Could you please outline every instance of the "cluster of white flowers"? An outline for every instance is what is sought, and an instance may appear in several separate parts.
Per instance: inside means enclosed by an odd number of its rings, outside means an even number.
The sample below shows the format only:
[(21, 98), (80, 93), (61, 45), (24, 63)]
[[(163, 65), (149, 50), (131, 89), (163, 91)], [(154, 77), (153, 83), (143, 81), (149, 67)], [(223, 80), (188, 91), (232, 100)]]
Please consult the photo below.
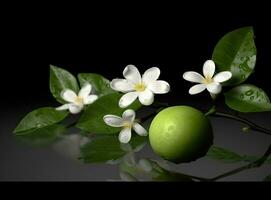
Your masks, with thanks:
[[(142, 76), (137, 68), (133, 65), (128, 65), (123, 72), (124, 79), (113, 79), (110, 84), (112, 89), (119, 92), (125, 93), (119, 100), (119, 108), (125, 108), (132, 104), (137, 98), (142, 105), (149, 106), (154, 102), (154, 94), (164, 94), (169, 92), (170, 86), (166, 81), (158, 80), (160, 73), (160, 69), (156, 67), (153, 67), (145, 71)], [(215, 75), (215, 63), (211, 60), (207, 60), (203, 66), (203, 71), (204, 77), (200, 74), (196, 72), (190, 71), (184, 73), (183, 78), (188, 81), (198, 83), (198, 84), (190, 88), (189, 93), (192, 95), (197, 94), (207, 89), (212, 96), (216, 95), (221, 92), (222, 88), (221, 83), (227, 81), (232, 77), (232, 73), (228, 71), (220, 72)], [(133, 129), (139, 136), (145, 136), (148, 134), (145, 128), (135, 121), (135, 117), (136, 115), (134, 110), (128, 109), (123, 112), (122, 117), (110, 114), (104, 116), (103, 119), (106, 124), (113, 127), (123, 127), (119, 135), (119, 141), (122, 143), (127, 143), (130, 141)], [(84, 107), (84, 106), (92, 103), (99, 98), (96, 94), (91, 94), (92, 84), (87, 84), (82, 87), (78, 94), (78, 95), (73, 91), (69, 89), (62, 91), (61, 96), (67, 103), (55, 109), (58, 110), (68, 110), (73, 114), (79, 113)]]
[[(170, 89), (170, 85), (166, 81), (158, 80), (160, 73), (160, 69), (156, 67), (153, 67), (145, 71), (142, 76), (137, 68), (133, 65), (129, 65), (123, 70), (123, 75), (125, 79), (113, 79), (110, 84), (111, 88), (115, 90), (120, 92), (125, 93), (119, 100), (119, 107), (124, 108), (128, 107), (130, 105), (138, 98), (140, 103), (146, 106), (151, 105), (154, 101), (154, 94), (163, 94), (168, 93)], [(128, 143), (131, 138), (131, 134), (132, 128), (139, 136), (146, 136), (147, 132), (138, 122), (134, 122), (135, 118), (135, 111), (128, 109), (123, 112), (122, 117), (114, 115), (107, 115), (103, 118), (106, 124), (113, 127), (123, 127), (119, 135), (119, 141), (123, 143)]]

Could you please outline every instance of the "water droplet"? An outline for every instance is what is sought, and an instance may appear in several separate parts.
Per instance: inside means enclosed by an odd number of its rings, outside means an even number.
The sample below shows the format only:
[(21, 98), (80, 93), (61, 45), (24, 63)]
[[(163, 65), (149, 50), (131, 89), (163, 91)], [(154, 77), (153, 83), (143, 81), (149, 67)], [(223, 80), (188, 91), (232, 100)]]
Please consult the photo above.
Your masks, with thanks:
[(253, 90), (249, 89), (251, 90), (246, 91), (245, 94), (246, 96), (250, 96), (254, 93)]

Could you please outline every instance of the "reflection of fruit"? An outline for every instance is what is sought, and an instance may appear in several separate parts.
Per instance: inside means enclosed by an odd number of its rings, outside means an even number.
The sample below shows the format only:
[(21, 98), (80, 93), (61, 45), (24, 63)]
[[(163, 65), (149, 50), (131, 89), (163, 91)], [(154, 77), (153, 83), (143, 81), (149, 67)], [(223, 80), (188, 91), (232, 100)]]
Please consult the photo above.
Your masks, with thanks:
[(159, 155), (165, 159), (177, 163), (184, 162), (188, 162), (196, 159), (205, 155), (211, 145), (213, 141), (212, 127), (208, 119), (204, 116), (202, 112), (194, 108), (186, 106), (173, 106), (175, 107), (170, 107), (163, 110), (157, 114), (150, 125), (149, 134), (150, 143), (154, 151)]

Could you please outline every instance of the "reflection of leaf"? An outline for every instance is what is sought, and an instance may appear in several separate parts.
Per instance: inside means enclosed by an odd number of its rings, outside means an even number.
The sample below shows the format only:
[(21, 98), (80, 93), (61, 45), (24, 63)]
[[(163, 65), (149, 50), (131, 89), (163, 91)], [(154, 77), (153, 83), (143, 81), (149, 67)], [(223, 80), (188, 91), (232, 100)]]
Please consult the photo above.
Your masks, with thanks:
[[(261, 157), (257, 156), (240, 155), (236, 153), (220, 147), (212, 146), (209, 150), (207, 154), (207, 156), (213, 159), (221, 161), (225, 163), (229, 163), (246, 162), (252, 162), (257, 160)], [(271, 162), (271, 158), (267, 160), (266, 159), (265, 164), (270, 164)]]
[(128, 181), (126, 182), (134, 181), (132, 182), (138, 181), (138, 179), (129, 173), (127, 172), (120, 172), (120, 177), (122, 181)]
[(51, 65), (50, 68), (50, 90), (52, 94), (56, 99), (58, 101), (61, 103), (65, 103), (65, 102), (60, 95), (61, 95), (61, 92), (65, 89), (70, 89), (77, 93), (79, 91), (79, 87), (76, 79), (71, 73), (63, 69)]
[(170, 171), (161, 167), (157, 162), (153, 161), (151, 161), (152, 167), (151, 176), (152, 174), (152, 179), (155, 181), (178, 181), (187, 182), (191, 182), (193, 181), (192, 178), (187, 175), (183, 174), (178, 172)]
[(271, 182), (271, 175), (269, 175), (265, 177), (264, 180), (264, 181), (269, 182)]
[[(102, 163), (110, 160), (116, 160), (128, 153), (127, 152), (123, 150), (117, 136), (97, 136), (97, 137), (93, 139), (90, 143), (88, 143), (81, 148), (81, 154), (80, 158), (86, 163)], [(134, 135), (131, 140), (130, 144), (133, 150), (134, 149), (146, 141), (146, 137), (143, 137)]]
[(265, 92), (261, 89), (253, 85), (246, 84), (235, 87), (231, 90), (225, 94), (225, 99), (226, 103), (230, 108), (240, 112), (258, 112), (271, 111), (271, 104), (269, 99)]
[(217, 65), (219, 71), (231, 71), (233, 75), (231, 79), (225, 83), (228, 85), (236, 85), (241, 83), (245, 81), (250, 75), (253, 71), (256, 61), (256, 47), (254, 41), (254, 35), (252, 27), (245, 27), (233, 31), (225, 35), (218, 43), (215, 48), (213, 53), (212, 58)]
[(28, 131), (33, 131), (39, 129), (50, 126), (63, 120), (68, 114), (66, 111), (58, 111), (54, 108), (48, 107), (43, 107), (45, 108), (40, 108), (33, 111), (27, 114), (21, 121), (14, 131), (14, 132), (16, 135), (27, 134), (30, 132)]
[(122, 95), (118, 93), (112, 93), (114, 94), (109, 94), (105, 96), (103, 96), (94, 102), (93, 104), (89, 105), (79, 120), (76, 126), (77, 127), (84, 131), (90, 132), (98, 134), (109, 134), (116, 133), (120, 131), (120, 128), (116, 128), (109, 126), (103, 121), (103, 117), (108, 114), (112, 114), (116, 115), (121, 116), (124, 111), (125, 110), (130, 108), (131, 109), (136, 110), (140, 108), (141, 104), (137, 101), (132, 104), (132, 105), (125, 109), (120, 108), (118, 104), (119, 100)]
[(47, 127), (32, 131), (29, 131), (28, 134), (15, 136), (18, 141), (30, 146), (35, 147), (44, 147), (49, 145), (55, 142), (66, 130), (65, 126), (61, 125), (54, 125)]
[(98, 74), (90, 73), (81, 73), (77, 75), (81, 86), (82, 87), (86, 82), (91, 84), (93, 87), (95, 94), (100, 95), (98, 96), (103, 96), (109, 94), (114, 93), (116, 92), (112, 89), (111, 89), (109, 80), (108, 80), (102, 76)]
[(120, 165), (120, 170), (122, 173), (126, 173), (130, 175), (132, 175), (132, 177), (141, 177), (145, 175), (147, 175), (154, 181), (190, 181), (188, 182), (193, 181), (191, 177), (187, 175), (181, 173), (168, 170), (162, 167), (155, 161), (148, 159), (142, 159), (137, 163), (131, 164), (126, 162), (122, 162)]

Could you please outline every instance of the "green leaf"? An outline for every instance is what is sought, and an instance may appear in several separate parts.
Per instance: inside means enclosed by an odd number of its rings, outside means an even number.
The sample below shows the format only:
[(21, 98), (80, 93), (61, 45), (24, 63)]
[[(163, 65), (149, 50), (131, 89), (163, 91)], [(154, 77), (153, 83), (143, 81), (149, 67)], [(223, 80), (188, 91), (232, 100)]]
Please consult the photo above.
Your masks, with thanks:
[[(209, 150), (207, 154), (207, 156), (213, 159), (221, 161), (225, 163), (230, 163), (247, 162), (253, 162), (258, 160), (259, 158), (260, 160), (260, 156), (259, 156), (239, 155), (239, 154), (223, 148), (215, 146), (212, 146)], [(271, 158), (269, 158), (263, 163), (267, 164), (271, 164)]]
[(222, 161), (228, 163), (232, 163), (239, 162), (243, 161), (243, 156), (241, 156), (236, 153), (225, 149), (220, 147), (212, 146), (207, 153), (207, 156), (213, 159)]
[(69, 89), (77, 93), (79, 91), (79, 87), (76, 79), (71, 73), (63, 69), (51, 65), (50, 68), (50, 90), (52, 94), (57, 101), (61, 103), (67, 103), (62, 99), (61, 94), (61, 92), (66, 89)]
[[(110, 160), (116, 160), (122, 157), (126, 154), (128, 153), (120, 146), (122, 145), (119, 141), (117, 136), (98, 136), (88, 143), (81, 148), (81, 156), (80, 158), (86, 163), (102, 163)], [(133, 135), (131, 140), (129, 144), (130, 144), (132, 149), (134, 149), (146, 142), (146, 137), (144, 137)]]
[(32, 147), (44, 147), (52, 144), (60, 138), (58, 137), (64, 134), (66, 130), (65, 126), (57, 124), (54, 124), (54, 125), (35, 130), (29, 131), (24, 135), (17, 135), (16, 137), (17, 141)]
[(253, 85), (245, 84), (232, 88), (229, 92), (225, 93), (225, 101), (227, 105), (228, 106), (232, 109), (241, 112), (260, 112), (271, 111), (271, 104), (269, 99), (265, 92), (261, 89)]
[(94, 93), (100, 96), (103, 96), (109, 94), (117, 92), (110, 88), (110, 81), (105, 78), (102, 76), (98, 74), (90, 73), (81, 73), (79, 74), (78, 75), (78, 79), (82, 88), (85, 83), (89, 83), (93, 86), (94, 92)]
[(84, 131), (90, 132), (98, 134), (111, 134), (116, 133), (120, 131), (120, 128), (116, 128), (109, 126), (103, 121), (103, 117), (108, 114), (111, 114), (121, 116), (123, 112), (127, 109), (131, 109), (136, 110), (140, 108), (141, 104), (137, 101), (135, 101), (132, 105), (127, 108), (123, 109), (119, 107), (118, 102), (122, 95), (118, 93), (113, 93), (101, 97), (92, 104), (89, 105), (79, 120), (76, 126), (77, 127)]
[(269, 175), (265, 177), (264, 181), (267, 182), (271, 182), (271, 175)]
[(28, 134), (30, 130), (31, 131), (35, 131), (35, 130), (50, 126), (63, 120), (68, 114), (68, 112), (64, 111), (58, 111), (54, 108), (48, 107), (43, 107), (45, 108), (40, 108), (33, 111), (27, 114), (21, 121), (14, 131), (16, 135)]
[(165, 169), (158, 164), (157, 162), (153, 161), (150, 160), (150, 161), (152, 165), (151, 175), (153, 180), (156, 181), (168, 181), (173, 182), (178, 181), (187, 182), (191, 182), (193, 181), (192, 178), (187, 175), (177, 172), (172, 171)]
[(256, 62), (256, 47), (254, 41), (254, 35), (252, 27), (245, 27), (233, 31), (225, 35), (218, 43), (215, 48), (213, 53), (212, 58), (216, 64), (219, 71), (231, 71), (233, 75), (231, 79), (224, 84), (226, 85), (235, 85), (239, 84), (243, 82), (250, 76), (254, 69)]

